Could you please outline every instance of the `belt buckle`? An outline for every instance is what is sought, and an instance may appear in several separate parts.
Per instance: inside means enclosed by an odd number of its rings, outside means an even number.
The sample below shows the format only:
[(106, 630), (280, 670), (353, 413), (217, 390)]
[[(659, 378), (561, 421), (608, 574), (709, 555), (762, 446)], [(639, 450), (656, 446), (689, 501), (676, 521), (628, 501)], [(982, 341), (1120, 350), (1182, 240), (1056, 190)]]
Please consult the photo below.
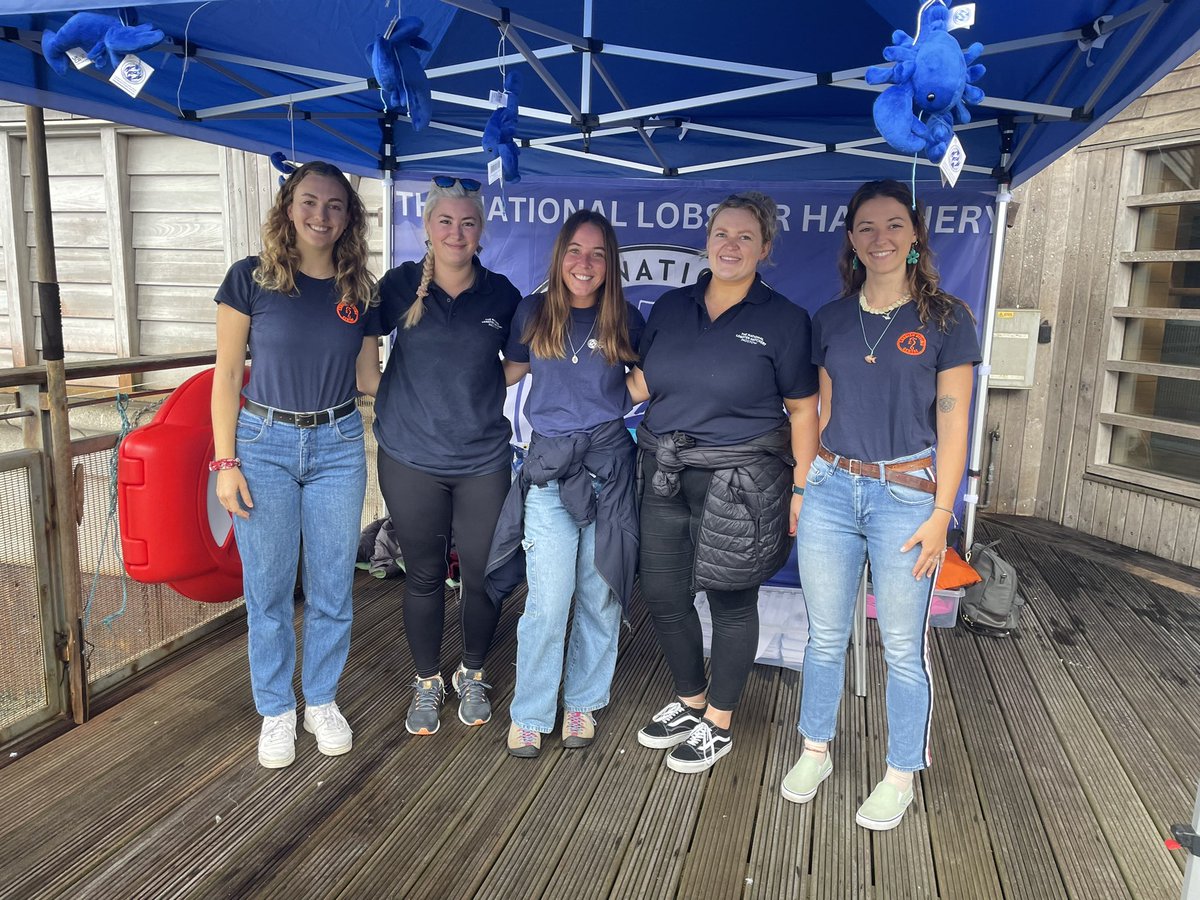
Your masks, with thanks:
[(852, 475), (859, 476), (863, 475), (863, 468), (864, 464), (862, 460), (854, 459), (847, 459), (847, 471)]
[(309, 428), (314, 427), (318, 424), (317, 419), (317, 413), (295, 413), (295, 426), (302, 428)]

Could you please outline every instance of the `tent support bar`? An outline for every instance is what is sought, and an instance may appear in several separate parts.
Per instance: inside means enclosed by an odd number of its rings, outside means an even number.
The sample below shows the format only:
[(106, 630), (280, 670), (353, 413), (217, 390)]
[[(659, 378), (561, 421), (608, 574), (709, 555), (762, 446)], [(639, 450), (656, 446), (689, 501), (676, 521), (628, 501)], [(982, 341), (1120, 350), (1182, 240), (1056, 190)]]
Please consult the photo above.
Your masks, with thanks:
[(568, 44), (581, 51), (590, 49), (590, 44), (586, 38), (555, 28), (481, 0), (443, 0), (447, 5), (482, 16), (498, 24), (507, 23), (515, 28)]
[[(591, 94), (592, 78), (591, 65), (593, 57), (593, 53), (585, 51), (582, 55), (581, 64), (581, 91), (580, 108), (585, 115), (592, 113), (592, 101)], [(583, 30), (584, 36), (590, 38), (592, 34), (593, 20), (593, 0), (585, 0), (583, 11)]]
[[(592, 64), (616, 101), (623, 110), (628, 108), (628, 104), (615, 82), (599, 58), (593, 57)], [(659, 163), (664, 172), (671, 168), (655, 145), (645, 127), (637, 124), (634, 128), (655, 160)]]
[[(840, 145), (835, 146), (835, 152), (854, 156), (858, 156), (905, 163), (912, 163), (914, 158), (895, 153), (858, 149), (851, 147)], [(983, 174), (991, 174), (992, 170), (985, 167), (968, 165), (964, 166), (962, 170)], [(937, 168), (935, 164), (926, 159), (918, 157), (916, 161), (918, 165)]]
[(196, 110), (194, 115), (201, 120), (211, 120), (233, 113), (238, 113), (276, 106), (332, 97), (369, 90), (371, 86), (369, 81), (361, 79), (354, 83), (343, 84), (330, 87), (279, 95), (265, 96), (260, 99)]
[(527, 62), (543, 82), (576, 121), (582, 118), (581, 110), (568, 93), (558, 82), (541, 61), (533, 54), (528, 45), (517, 31), (501, 27), (502, 33), (507, 40), (511, 41)]
[(710, 133), (724, 136), (778, 144), (799, 148), (825, 148), (825, 144), (780, 136), (764, 134), (742, 130), (733, 129), (693, 122), (687, 122), (686, 129), (706, 133)]
[(678, 171), (680, 175), (714, 170), (719, 169), (794, 158), (826, 152), (824, 147), (818, 148), (807, 148), (726, 160), (689, 166), (680, 167)]
[(970, 440), (967, 487), (965, 497), (964, 550), (969, 552), (973, 542), (978, 510), (978, 498), (987, 410), (990, 366), (996, 309), (997, 309), (1005, 239), (1008, 206), (1011, 200), (1010, 183), (1002, 182), (998, 189), (985, 304), (983, 315), (983, 331), (981, 340), (982, 360), (977, 372), (973, 416)]
[(805, 71), (753, 65), (742, 62), (705, 57), (698, 57), (605, 43), (603, 53), (613, 56), (629, 57), (642, 60), (721, 71), (735, 71), (739, 74), (772, 78), (788, 81), (812, 77), (814, 73)]
[(551, 144), (533, 144), (536, 149), (559, 154), (636, 170), (654, 174), (661, 175), (662, 171), (659, 167), (604, 155), (597, 154)]
[(606, 125), (614, 122), (665, 114), (693, 109), (697, 107), (798, 90), (816, 85), (818, 81), (814, 75), (799, 79), (779, 82), (738, 90), (686, 98), (681, 100), (649, 105), (628, 110), (605, 114), (598, 117), (598, 124)]
[[(431, 91), (432, 99), (476, 109), (491, 111), (495, 108), (486, 100), (469, 96), (438, 91)], [(563, 125), (574, 125), (575, 121), (568, 114), (524, 106), (519, 106), (519, 115)], [(510, 32), (509, 39), (513, 37)]]
[[(1053, 119), (1072, 120), (1078, 117), (1075, 109), (1069, 107), (994, 97), (989, 95), (976, 105), (981, 108), (990, 108), (1013, 112), (1034, 114)], [(831, 81), (831, 86), (880, 93), (887, 89), (890, 85), (873, 85), (857, 79)]]
[[(500, 65), (518, 64), (526, 62), (526, 58), (517, 52), (500, 57), (491, 57), (459, 64), (434, 68), (426, 71), (426, 75), (430, 80), (474, 72), (493, 69)], [(539, 49), (531, 52), (539, 59), (549, 59), (576, 53), (574, 48), (568, 45), (561, 45), (553, 47)]]
[(1085, 112), (1090, 113), (1129, 59), (1140, 46), (1167, 8), (1169, 0), (1158, 0), (1158, 6), (1145, 17), (1135, 34), (1125, 46), (1117, 60), (1111, 64), (1104, 78), (1096, 88), (1083, 106)]

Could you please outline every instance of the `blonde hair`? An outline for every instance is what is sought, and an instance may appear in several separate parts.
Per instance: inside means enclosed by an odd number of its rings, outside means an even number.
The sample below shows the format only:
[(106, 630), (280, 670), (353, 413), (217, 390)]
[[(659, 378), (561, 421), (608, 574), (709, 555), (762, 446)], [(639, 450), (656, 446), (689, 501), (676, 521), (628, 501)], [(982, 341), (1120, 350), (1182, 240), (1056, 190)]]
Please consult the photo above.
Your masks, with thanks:
[(310, 174), (325, 176), (337, 181), (345, 192), (347, 220), (344, 230), (333, 248), (334, 276), (339, 302), (366, 308), (379, 302), (376, 293), (376, 280), (368, 268), (367, 222), (365, 208), (357, 193), (339, 168), (326, 162), (315, 161), (299, 166), (284, 182), (261, 230), (262, 248), (253, 277), (256, 283), (266, 289), (289, 295), (296, 294), (295, 276), (300, 264), (300, 254), (296, 244), (295, 226), (288, 217), (288, 211), (303, 180)]
[[(427, 235), (429, 223), (437, 206), (443, 199), (467, 199), (475, 206), (478, 214), (481, 234), (485, 223), (484, 207), (480, 191), (468, 191), (457, 181), (449, 187), (441, 187), (431, 182), (423, 211), (423, 220)], [(422, 276), (413, 302), (404, 316), (403, 324), (406, 329), (415, 327), (422, 318), (424, 310), (424, 299), (427, 295), (435, 274), (435, 264), (432, 249), (427, 239), (427, 251), (423, 261)]]
[(588, 210), (579, 210), (569, 217), (561, 228), (554, 245), (547, 282), (545, 298), (529, 321), (522, 339), (536, 355), (544, 359), (563, 359), (570, 323), (571, 298), (563, 279), (562, 269), (568, 248), (579, 228), (587, 224), (595, 225), (602, 233), (606, 266), (605, 278), (597, 299), (597, 338), (608, 365), (637, 360), (629, 338), (627, 309), (622, 287), (618, 243), (613, 227), (602, 214)]
[(769, 196), (757, 191), (748, 191), (729, 195), (714, 210), (707, 223), (706, 235), (710, 237), (716, 220), (720, 213), (729, 209), (744, 209), (751, 213), (759, 225), (763, 242), (770, 247), (767, 257), (764, 261), (767, 265), (774, 264), (772, 260), (775, 242), (779, 234), (778, 207), (775, 201)]

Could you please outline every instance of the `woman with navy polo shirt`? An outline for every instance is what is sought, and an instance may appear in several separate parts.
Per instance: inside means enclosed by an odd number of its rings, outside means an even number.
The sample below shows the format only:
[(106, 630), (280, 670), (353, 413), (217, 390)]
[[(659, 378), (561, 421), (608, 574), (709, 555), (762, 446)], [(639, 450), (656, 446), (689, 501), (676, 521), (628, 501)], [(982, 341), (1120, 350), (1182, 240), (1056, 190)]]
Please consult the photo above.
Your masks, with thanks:
[[(642, 480), (640, 568), (642, 591), (673, 678), (676, 696), (638, 732), (639, 743), (652, 748), (673, 748), (666, 765), (678, 772), (702, 772), (732, 748), (731, 719), (758, 648), (758, 587), (786, 561), (803, 493), (791, 491), (816, 455), (816, 373), (810, 362), (810, 321), (806, 312), (766, 285), (757, 274), (757, 264), (769, 257), (778, 228), (776, 203), (759, 192), (731, 195), (716, 208), (708, 224), (707, 256), (710, 268), (695, 285), (663, 294), (650, 313), (640, 347), (640, 364), (629, 376), (631, 395), (650, 400), (638, 436)], [(705, 676), (701, 627), (694, 604), (696, 590), (706, 590), (712, 618), (711, 682)]]
[[(294, 593), (297, 558), (302, 546), (304, 605), (302, 685), (305, 702), (304, 728), (315, 734), (319, 752), (336, 756), (352, 749), (352, 733), (334, 698), (349, 649), (352, 618), (352, 583), (366, 479), (362, 420), (355, 403), (356, 384), (369, 394), (378, 380), (378, 324), (369, 306), (375, 283), (367, 267), (366, 217), (363, 205), (343, 173), (329, 163), (311, 162), (299, 167), (285, 180), (262, 229), (263, 252), (233, 264), (217, 292), (217, 352), (211, 401), (217, 498), (231, 515), (242, 562), (251, 684), (256, 708), (263, 718), (258, 745), (258, 762), (268, 768), (281, 768), (294, 761), (296, 732)], [(244, 404), (239, 407), (248, 345), (254, 358)]]
[(380, 383), (375, 406), (379, 480), (406, 566), (406, 588), (403, 607), (406, 636), (417, 673), (405, 727), (412, 735), (437, 732), (444, 691), (440, 659), (444, 625), (446, 561), (452, 534), (461, 566), (461, 620), (465, 651), (451, 679), (460, 699), (458, 718), (467, 725), (482, 725), (492, 717), (483, 668), (500, 612), (484, 591), (484, 569), (496, 521), (511, 480), (510, 426), (503, 413), (506, 386), (500, 353), (507, 341), (512, 317), (521, 297), (508, 279), (481, 266), (476, 256), (485, 219), (479, 181), (437, 175), (430, 185), (423, 212), (428, 248), (423, 261), (406, 263), (388, 272), (380, 282), (380, 318), (384, 332), (396, 328), (394, 345)]
[[(599, 213), (581, 209), (566, 220), (554, 244), (546, 291), (526, 298), (517, 309), (505, 355), (505, 371), (511, 384), (532, 371), (532, 384), (525, 412), (533, 428), (532, 440), (500, 521), (489, 571), (525, 545), (528, 594), (518, 629), (516, 686), (510, 709), (509, 754), (520, 757), (537, 757), (543, 736), (554, 727), (560, 681), (564, 708), (561, 743), (568, 749), (588, 746), (595, 736), (594, 711), (607, 705), (615, 665), (621, 613), (631, 597), (637, 562), (637, 520), (634, 496), (634, 445), (622, 418), (632, 405), (624, 379), (645, 323), (640, 313), (623, 299), (618, 244), (611, 224)], [(575, 609), (569, 641), (565, 635), (573, 597)]]
[(808, 802), (833, 769), (827, 742), (833, 738), (843, 685), (845, 656), (864, 560), (868, 558), (887, 667), (886, 699), (888, 742), (886, 774), (857, 812), (857, 823), (874, 831), (896, 827), (913, 798), (913, 774), (927, 766), (932, 693), (927, 657), (927, 624), (936, 572), (945, 553), (947, 532), (966, 460), (973, 368), (981, 359), (973, 318), (965, 303), (943, 292), (928, 249), (925, 217), (906, 186), (896, 181), (876, 181), (862, 185), (849, 202), (845, 242), (839, 262), (846, 295), (818, 310), (813, 323), (813, 361), (820, 367), (821, 447), (805, 480), (806, 497), (799, 523), (799, 570), (808, 610), (810, 634), (805, 655), (799, 729), (804, 738), (803, 754), (782, 782), (783, 797), (798, 803)]

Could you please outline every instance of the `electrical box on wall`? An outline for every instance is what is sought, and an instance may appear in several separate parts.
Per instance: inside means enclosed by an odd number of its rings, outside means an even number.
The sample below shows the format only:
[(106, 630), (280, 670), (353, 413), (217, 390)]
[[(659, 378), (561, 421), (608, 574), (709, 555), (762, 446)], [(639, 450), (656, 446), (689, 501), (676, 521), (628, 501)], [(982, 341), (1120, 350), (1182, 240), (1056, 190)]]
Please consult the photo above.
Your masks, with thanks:
[(997, 309), (995, 316), (989, 382), (989, 388), (1012, 389), (1028, 389), (1033, 386), (1037, 344), (1041, 317), (1039, 309)]

